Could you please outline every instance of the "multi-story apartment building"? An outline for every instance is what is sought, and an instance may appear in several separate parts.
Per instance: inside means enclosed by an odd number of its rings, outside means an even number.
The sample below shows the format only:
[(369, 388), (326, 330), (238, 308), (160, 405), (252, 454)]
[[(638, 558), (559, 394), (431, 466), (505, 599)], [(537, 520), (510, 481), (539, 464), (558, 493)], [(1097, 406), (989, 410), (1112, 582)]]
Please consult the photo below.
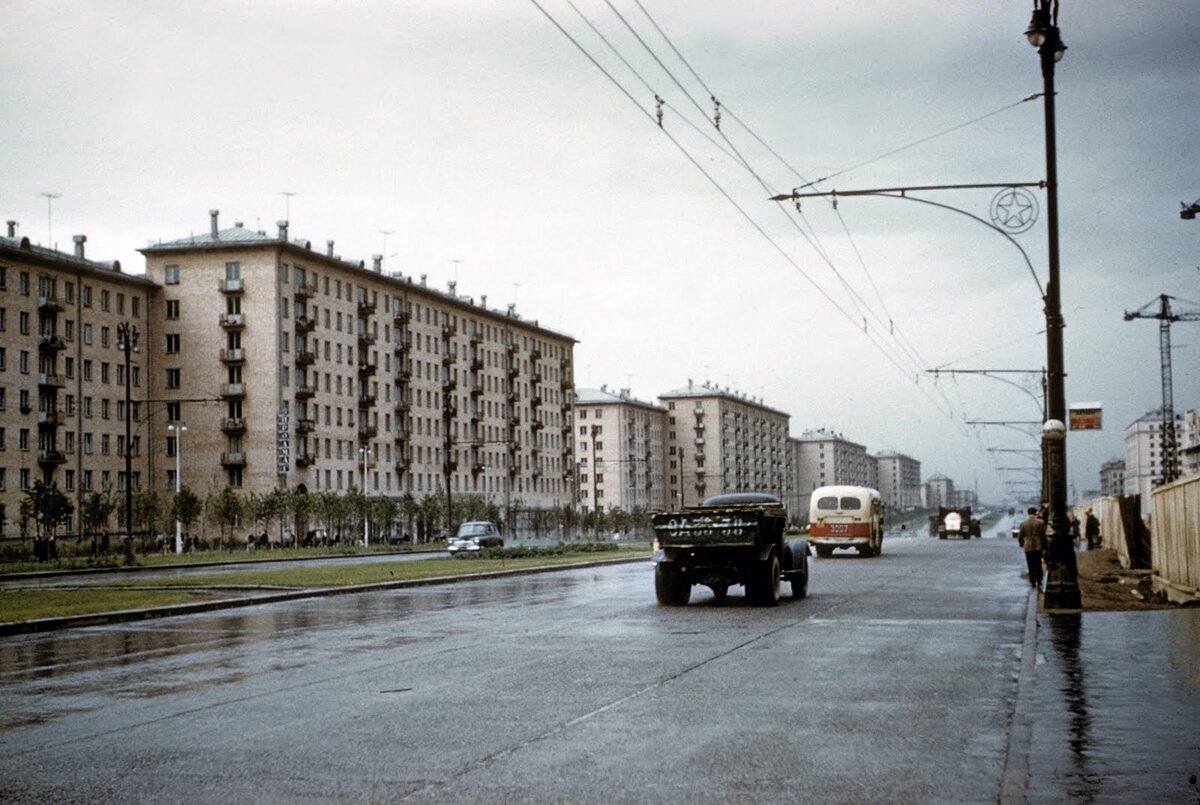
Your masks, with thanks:
[[(223, 488), (262, 492), (277, 488), (344, 491), (356, 486), (371, 495), (475, 494), (501, 506), (547, 507), (570, 504), (576, 495), (572, 405), (574, 339), (519, 316), (511, 306), (505, 313), (457, 293), (454, 282), (444, 293), (408, 276), (382, 273), (382, 257), (374, 256), (372, 267), (336, 256), (332, 240), (324, 251), (313, 250), (309, 241), (289, 239), (287, 221), (279, 222), (277, 236), (243, 227), (219, 228), (217, 211), (211, 211), (210, 229), (203, 234), (145, 247), (148, 277), (162, 284), (161, 303), (155, 307), (154, 350), (160, 355), (153, 378), (156, 449), (165, 457), (176, 446), (167, 425), (186, 424), (183, 482), (200, 493)], [(155, 483), (174, 488), (173, 467), (164, 463)]]
[(1186, 410), (1183, 415), (1183, 431), (1178, 437), (1180, 470), (1183, 476), (1190, 476), (1200, 474), (1200, 408)]
[(879, 453), (876, 457), (878, 467), (878, 487), (882, 501), (889, 511), (896, 512), (908, 511), (919, 507), (921, 502), (921, 489), (920, 462), (909, 456), (894, 452)]
[(1123, 459), (1112, 459), (1102, 464), (1100, 470), (1100, 496), (1120, 496), (1125, 494), (1124, 489), (1125, 464)]
[(805, 432), (794, 440), (796, 446), (798, 487), (802, 495), (809, 495), (814, 489), (828, 485), (874, 486), (880, 476), (875, 458), (868, 456), (865, 446), (848, 440), (841, 434), (819, 429)]
[(688, 386), (659, 395), (659, 404), (667, 410), (667, 488), (671, 508), (693, 505), (712, 495), (731, 492), (756, 491), (777, 495), (782, 499), (788, 496), (790, 464), (787, 454), (788, 414), (766, 406), (759, 400), (708, 384), (696, 384), (689, 380)]
[(0, 535), (32, 534), (32, 524), (20, 521), (19, 504), (37, 480), (54, 484), (72, 500), (75, 510), (65, 530), (79, 534), (81, 504), (88, 493), (136, 489), (149, 479), (152, 466), (146, 427), (146, 397), (155, 354), (149, 343), (157, 337), (151, 315), (156, 287), (144, 278), (123, 273), (120, 264), (96, 262), (85, 258), (86, 236), (76, 235), (73, 255), (34, 245), (26, 237), (18, 237), (16, 222), (9, 221), (5, 238), (0, 238)]
[(579, 489), (578, 500), (584, 511), (619, 509), (628, 512), (636, 509), (664, 510), (668, 504), (664, 473), (665, 457), (666, 411), (662, 407), (633, 398), (627, 388), (614, 393), (603, 386), (599, 389), (576, 389), (574, 415), (576, 430)]
[(925, 505), (929, 508), (936, 508), (940, 506), (955, 506), (955, 487), (952, 479), (940, 474), (934, 474), (925, 485)]
[[(1124, 432), (1125, 462), (1124, 495), (1141, 495), (1143, 513), (1148, 513), (1151, 489), (1162, 482), (1164, 473), (1162, 434), (1162, 408), (1147, 413), (1129, 425)], [(1191, 435), (1187, 427), (1187, 421), (1182, 414), (1175, 412), (1176, 446), (1190, 444)]]

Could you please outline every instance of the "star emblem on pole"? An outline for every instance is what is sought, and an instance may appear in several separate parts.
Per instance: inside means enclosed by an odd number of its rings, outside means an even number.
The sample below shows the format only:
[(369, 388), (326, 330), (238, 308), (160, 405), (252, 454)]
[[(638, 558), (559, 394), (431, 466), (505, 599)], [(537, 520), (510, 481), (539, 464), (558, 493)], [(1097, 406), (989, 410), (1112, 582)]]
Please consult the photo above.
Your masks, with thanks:
[(1037, 220), (1038, 212), (1037, 200), (1033, 194), (1023, 188), (1011, 187), (1001, 191), (993, 198), (991, 206), (991, 220), (996, 226), (1013, 233), (1020, 233), (1029, 230)]

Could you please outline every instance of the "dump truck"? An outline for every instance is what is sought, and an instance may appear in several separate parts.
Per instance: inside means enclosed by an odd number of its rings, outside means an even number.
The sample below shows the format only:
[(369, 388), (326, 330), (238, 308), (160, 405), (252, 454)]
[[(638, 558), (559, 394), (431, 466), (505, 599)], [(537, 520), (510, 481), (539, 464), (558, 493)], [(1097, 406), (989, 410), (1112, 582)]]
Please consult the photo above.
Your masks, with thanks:
[(774, 606), (780, 601), (780, 580), (787, 580), (793, 598), (803, 598), (807, 594), (809, 545), (805, 537), (786, 539), (787, 512), (777, 496), (760, 493), (737, 493), (710, 497), (699, 505), (653, 515), (652, 521), (655, 537), (655, 590), (658, 603), (665, 606), (687, 605), (693, 585), (708, 586), (718, 600), (724, 599), (730, 586), (743, 585), (749, 600), (757, 606)]
[(972, 507), (950, 507), (940, 506), (936, 522), (937, 536), (941, 539), (947, 539), (952, 536), (964, 539), (968, 539), (972, 537), (981, 537), (981, 525), (979, 519), (972, 519)]

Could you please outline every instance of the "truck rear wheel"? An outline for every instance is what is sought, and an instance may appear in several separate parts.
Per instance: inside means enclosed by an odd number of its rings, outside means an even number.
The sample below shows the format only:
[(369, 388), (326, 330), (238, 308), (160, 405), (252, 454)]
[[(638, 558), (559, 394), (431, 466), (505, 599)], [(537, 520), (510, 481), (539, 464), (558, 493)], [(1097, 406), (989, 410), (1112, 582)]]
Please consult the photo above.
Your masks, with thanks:
[(655, 565), (655, 590), (658, 604), (668, 606), (682, 606), (687, 604), (690, 598), (691, 583), (669, 563), (661, 562)]
[(751, 577), (748, 581), (747, 588), (748, 596), (755, 605), (762, 606), (774, 606), (779, 603), (780, 595), (781, 564), (777, 554), (772, 553), (768, 560), (756, 564), (751, 571)]

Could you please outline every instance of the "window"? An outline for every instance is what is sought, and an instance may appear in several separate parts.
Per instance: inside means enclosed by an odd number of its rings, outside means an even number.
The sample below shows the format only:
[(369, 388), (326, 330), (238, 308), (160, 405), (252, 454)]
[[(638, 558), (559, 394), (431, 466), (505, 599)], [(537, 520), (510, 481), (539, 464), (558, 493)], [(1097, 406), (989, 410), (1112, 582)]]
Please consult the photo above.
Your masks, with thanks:
[(23, 311), (19, 313), (19, 330), (22, 335), (28, 335), (30, 332), (30, 317), (28, 312)]
[(119, 291), (116, 296), (117, 298), (117, 311), (119, 315), (124, 315), (125, 311), (125, 295)]
[(83, 343), (86, 345), (91, 345), (93, 341), (92, 325), (86, 322), (83, 326)]
[(180, 387), (181, 374), (181, 370), (177, 368), (168, 368), (166, 371), (166, 383), (168, 388), (177, 389)]
[(83, 307), (92, 307), (92, 290), (91, 286), (83, 285)]
[(176, 320), (180, 318), (180, 304), (179, 300), (167, 300), (165, 304), (165, 318), (171, 320)]
[(101, 347), (108, 347), (110, 343), (110, 328), (106, 326), (101, 326)]
[(240, 267), (240, 262), (234, 261), (232, 262), (227, 262), (225, 267), (226, 269), (226, 280), (237, 280), (241, 278)]
[(19, 368), (21, 373), (26, 374), (29, 372), (29, 351), (22, 350), (19, 354)]
[(179, 283), (179, 265), (166, 265), (164, 271), (164, 283), (168, 285), (177, 284)]
[(101, 289), (101, 300), (100, 307), (103, 312), (108, 312), (110, 308), (110, 292), (106, 289)]
[(167, 418), (168, 422), (178, 422), (181, 417), (181, 403), (177, 402), (169, 402), (166, 407)]
[(166, 334), (166, 353), (171, 354), (178, 353), (180, 348), (180, 335), (176, 333), (177, 334)]
[(28, 272), (20, 272), (19, 279), (19, 293), (23, 296), (28, 296), (30, 289), (29, 275)]

